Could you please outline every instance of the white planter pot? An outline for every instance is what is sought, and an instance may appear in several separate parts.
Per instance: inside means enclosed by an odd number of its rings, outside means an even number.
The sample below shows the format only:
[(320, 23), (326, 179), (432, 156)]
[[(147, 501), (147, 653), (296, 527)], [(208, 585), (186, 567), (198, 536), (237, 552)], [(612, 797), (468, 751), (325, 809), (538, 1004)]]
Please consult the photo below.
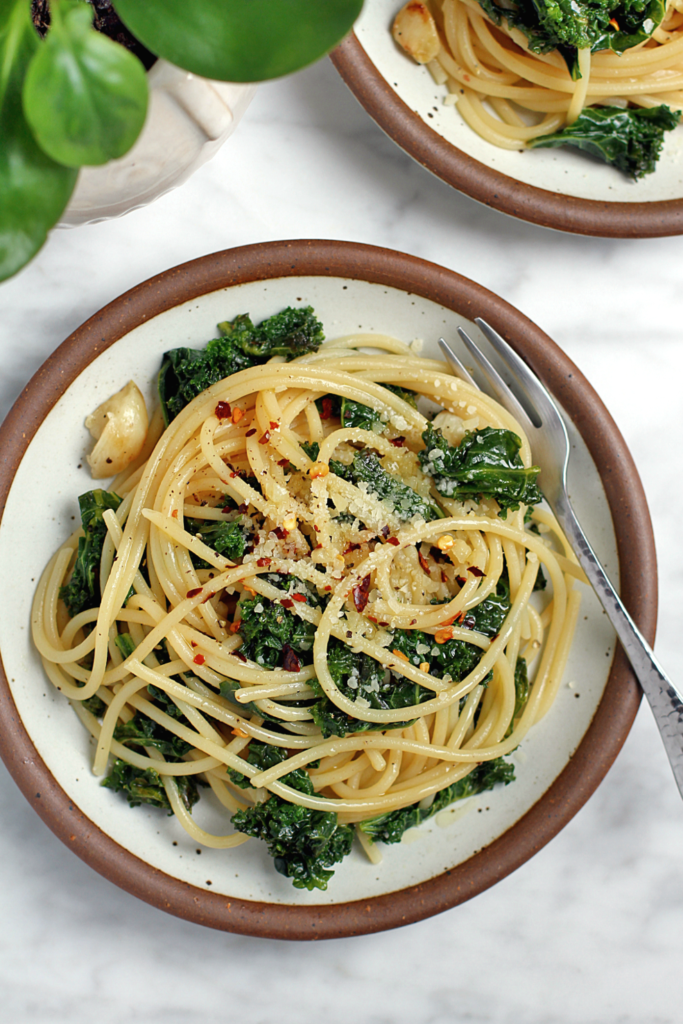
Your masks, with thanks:
[(125, 156), (98, 167), (86, 167), (81, 170), (75, 190), (59, 226), (74, 226), (119, 216), (149, 203), (183, 182), (200, 166), (211, 158), (234, 130), (255, 93), (256, 86), (214, 81), (196, 76), (159, 59), (148, 72), (150, 102), (146, 123), (135, 145)]

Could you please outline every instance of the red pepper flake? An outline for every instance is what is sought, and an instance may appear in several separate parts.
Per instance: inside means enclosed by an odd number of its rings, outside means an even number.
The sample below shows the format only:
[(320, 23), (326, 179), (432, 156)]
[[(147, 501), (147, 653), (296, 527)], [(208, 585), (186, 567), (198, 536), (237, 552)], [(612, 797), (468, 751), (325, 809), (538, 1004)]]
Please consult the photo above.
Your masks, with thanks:
[(485, 575), (484, 571), (479, 568), (475, 566), (468, 567), (468, 572), (477, 578), (482, 577)]
[(467, 583), (467, 579), (464, 577), (460, 576), (456, 576), (455, 581), (458, 585), (463, 586)]
[(388, 622), (384, 621), (381, 621), (377, 623), (379, 626), (384, 627), (388, 626)]
[(219, 401), (215, 408), (215, 414), (218, 419), (224, 419), (232, 417), (232, 411), (230, 406), (228, 402), (223, 401)]
[(175, 509), (171, 512), (171, 517), (175, 519), (179, 518), (178, 517), (178, 511), (179, 510)]
[(194, 588), (188, 591), (186, 595), (187, 598), (193, 598), (197, 596), (203, 592), (203, 587), (197, 587), (199, 588)]
[(278, 460), (277, 465), (284, 468), (288, 465), (289, 465), (289, 460), (286, 458), (282, 458), (284, 459)]
[(333, 414), (333, 405), (332, 398), (328, 396), (322, 398), (322, 408), (321, 419), (326, 420), (331, 418)]
[(358, 585), (352, 589), (353, 602), (358, 613), (362, 613), (365, 609), (368, 603), (369, 598), (370, 582), (370, 574), (362, 579)]
[(283, 644), (283, 667), (285, 671), (293, 672), (297, 673), (301, 671), (301, 664), (297, 655), (289, 644)]
[(267, 430), (259, 439), (258, 444), (264, 445), (268, 443), (271, 437), (270, 431)]
[(619, 25), (617, 21), (613, 16), (609, 21), (609, 25), (613, 27), (616, 31), (620, 31), (620, 29)]
[(291, 596), (292, 600), (301, 603), (307, 603), (307, 598), (304, 594), (298, 593), (292, 593)]
[(288, 531), (281, 527), (276, 527), (272, 532), (276, 537), (278, 539), (285, 539), (288, 535)]
[(418, 557), (419, 563), (424, 572), (429, 576), (430, 574), (430, 569), (426, 559), (420, 551), (418, 551)]
[(405, 443), (405, 436), (399, 436), (393, 439), (389, 439), (391, 444), (396, 447), (403, 447)]
[(233, 622), (230, 626), (230, 632), (234, 634), (235, 633), (239, 632), (241, 625), (241, 619)]
[(357, 543), (350, 543), (346, 548), (342, 554), (346, 555), (361, 548), (361, 545)]
[(280, 604), (284, 607), (288, 609), (292, 608), (293, 606), (293, 602), (294, 601), (289, 598), (285, 598), (281, 600)]
[(256, 428), (251, 428), (253, 429), (247, 430), (245, 436), (248, 437), (252, 436), (257, 433)]
[(370, 615), (368, 615), (367, 618), (374, 623), (377, 624), (378, 622), (377, 618)]
[(331, 591), (332, 589), (331, 585), (326, 585), (324, 588), (325, 591)]
[(270, 565), (272, 560), (267, 557), (262, 557), (257, 560), (257, 567), (266, 567)]
[(393, 537), (389, 537), (387, 541), (387, 543), (392, 545), (395, 546), (399, 546), (400, 542), (397, 538)]
[(249, 507), (248, 503), (241, 503), (238, 507), (237, 511), (244, 515), (248, 510), (248, 506)]
[(196, 642), (192, 641), (190, 641), (191, 645), (193, 648), (198, 646)]
[(474, 616), (470, 615), (465, 615), (462, 619), (461, 624), (463, 628), (474, 629), (476, 624), (476, 620)]
[(237, 651), (238, 652), (234, 652), (236, 657), (241, 661), (246, 663), (247, 659), (241, 652)]
[(389, 536), (390, 530), (388, 526), (385, 526), (381, 528), (380, 533), (385, 539)]
[(205, 656), (201, 654), (198, 654), (193, 657), (193, 662), (198, 665), (203, 665), (205, 661)]
[(316, 525), (314, 525), (314, 531), (319, 533), (320, 532), (320, 528)]
[(279, 430), (279, 425), (277, 422), (271, 421), (270, 420), (269, 425), (271, 430)]
[(492, 643), (494, 641), (499, 637), (499, 635), (501, 634), (497, 633), (490, 638)]
[(441, 572), (441, 581), (445, 583), (448, 582), (448, 578), (446, 574), (442, 569)]
[(404, 661), (409, 661), (408, 657), (404, 653), (397, 649), (393, 649), (391, 653), (395, 656)]

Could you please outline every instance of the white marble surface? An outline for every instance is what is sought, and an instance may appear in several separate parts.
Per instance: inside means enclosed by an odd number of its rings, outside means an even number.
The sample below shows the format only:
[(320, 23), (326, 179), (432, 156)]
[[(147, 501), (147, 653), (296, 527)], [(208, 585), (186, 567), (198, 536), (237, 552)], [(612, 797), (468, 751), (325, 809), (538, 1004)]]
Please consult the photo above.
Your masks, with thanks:
[[(233, 1017), (254, 1024), (297, 1024), (323, 1018), (331, 1024), (566, 1024), (678, 1024), (681, 1018), (683, 923), (683, 807), (647, 708), (642, 708), (625, 748), (597, 794), (553, 842), (513, 875), (467, 904), (427, 921), (391, 933), (313, 945), (240, 938), (188, 924), (138, 902), (91, 871), (46, 830), (0, 765), (0, 908), (0, 1013), (11, 1024), (120, 1024), (214, 1024)], [(683, 492), (680, 445), (683, 423), (679, 384), (683, 370), (683, 239), (616, 241), (564, 236), (508, 219), (457, 194), (414, 164), (368, 119), (327, 61), (286, 81), (262, 87), (234, 138), (180, 190), (121, 220), (57, 233), (30, 267), (0, 288), (0, 415), (4, 416), (27, 380), (62, 339), (102, 305), (145, 278), (179, 262), (229, 246), (279, 238), (314, 237), (351, 239), (400, 249), (453, 268), (497, 292), (535, 320), (566, 350), (595, 386), (620, 425), (639, 467), (651, 506), (661, 563), (658, 653), (675, 678), (683, 679), (679, 638), (683, 585), (683, 556), (674, 531)]]

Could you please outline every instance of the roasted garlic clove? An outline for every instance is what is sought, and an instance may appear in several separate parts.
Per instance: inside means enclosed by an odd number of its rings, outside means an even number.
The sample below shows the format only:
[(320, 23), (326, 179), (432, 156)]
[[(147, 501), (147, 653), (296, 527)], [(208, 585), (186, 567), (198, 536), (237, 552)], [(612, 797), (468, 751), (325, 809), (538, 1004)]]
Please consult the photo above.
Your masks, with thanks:
[(394, 21), (392, 31), (394, 40), (417, 62), (421, 64), (426, 64), (435, 58), (441, 49), (441, 44), (434, 19), (426, 4), (420, 0), (409, 0), (398, 13)]
[(135, 383), (131, 381), (97, 408), (85, 421), (85, 425), (97, 442), (87, 459), (93, 478), (100, 479), (113, 476), (126, 468), (139, 454), (144, 444), (148, 427), (148, 416), (144, 398)]

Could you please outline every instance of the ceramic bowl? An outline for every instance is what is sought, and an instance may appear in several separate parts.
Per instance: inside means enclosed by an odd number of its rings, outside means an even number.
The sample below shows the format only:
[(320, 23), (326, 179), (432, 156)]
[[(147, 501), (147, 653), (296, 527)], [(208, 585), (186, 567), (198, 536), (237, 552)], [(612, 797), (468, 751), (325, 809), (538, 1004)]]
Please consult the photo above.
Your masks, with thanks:
[(74, 226), (120, 216), (148, 204), (179, 185), (213, 156), (234, 131), (255, 93), (257, 86), (208, 80), (185, 71), (163, 60), (157, 60), (148, 73), (150, 97), (148, 115), (142, 132), (132, 149), (121, 158), (96, 167), (85, 167), (80, 172), (75, 190), (60, 222), (61, 227)]
[(636, 183), (613, 168), (570, 147), (521, 151), (500, 149), (479, 137), (464, 121), (454, 106), (444, 106), (446, 86), (437, 86), (426, 67), (419, 66), (395, 44), (390, 31), (393, 19), (401, 6), (401, 0), (373, 0), (365, 5), (351, 35), (331, 54), (337, 68), (362, 105), (388, 135), (421, 164), (454, 187), (485, 204), (506, 213), (543, 226), (583, 234), (610, 237), (641, 237), (683, 234), (683, 125), (668, 134), (656, 171)]
[[(174, 268), (138, 286), (97, 313), (60, 346), (26, 387), (0, 430), (0, 509), (0, 576), (12, 590), (0, 623), (0, 753), (24, 794), (49, 827), (80, 857), (122, 888), (164, 910), (204, 925), (255, 935), (297, 939), (346, 936), (399, 926), (452, 907), (494, 884), (532, 856), (569, 821), (601, 781), (625, 739), (639, 704), (639, 691), (592, 592), (585, 590), (576, 641), (556, 703), (513, 756), (518, 781), (460, 803), (408, 835), (413, 841), (385, 847), (382, 865), (373, 865), (356, 849), (338, 868), (326, 892), (298, 890), (275, 871), (262, 843), (254, 841), (230, 851), (199, 850), (172, 818), (153, 808), (130, 809), (121, 796), (101, 787), (90, 771), (93, 748), (69, 704), (48, 682), (30, 642), (29, 613), (36, 580), (54, 549), (73, 529), (77, 495), (93, 487), (82, 454), (89, 441), (83, 418), (132, 376), (152, 401), (153, 382), (164, 350), (179, 345), (200, 346), (214, 336), (216, 323), (248, 310), (258, 320), (292, 303), (313, 305), (330, 337), (357, 330), (388, 332), (408, 342), (421, 337), (428, 353), (441, 334), (454, 341), (458, 324), (478, 335), (472, 320), (481, 315), (511, 342), (545, 382), (566, 411), (573, 447), (570, 485), (577, 514), (645, 636), (652, 642), (656, 618), (656, 571), (652, 530), (640, 482), (624, 441), (603, 405), (581, 373), (539, 328), (500, 298), (451, 271), (404, 254), (348, 242), (296, 241), (270, 243), (226, 251)], [(208, 794), (195, 808), (196, 819), (211, 831), (225, 828)]]

